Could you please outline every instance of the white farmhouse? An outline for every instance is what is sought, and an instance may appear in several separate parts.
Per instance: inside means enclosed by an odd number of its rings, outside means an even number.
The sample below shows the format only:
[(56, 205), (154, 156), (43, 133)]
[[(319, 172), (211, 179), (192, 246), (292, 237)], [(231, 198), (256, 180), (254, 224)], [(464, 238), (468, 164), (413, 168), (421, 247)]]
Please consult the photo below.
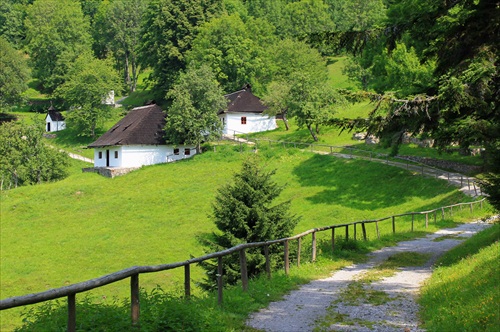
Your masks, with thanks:
[(219, 118), (222, 122), (224, 127), (223, 134), (228, 135), (259, 132), (277, 129), (276, 118), (277, 117), (264, 114), (264, 112), (267, 108), (261, 101), (259, 98), (252, 94), (250, 86), (248, 85), (241, 90), (225, 95), (228, 100), (228, 106), (226, 110), (219, 112)]
[(65, 120), (63, 116), (60, 112), (55, 110), (55, 108), (51, 105), (45, 118), (45, 123), (46, 123), (45, 127), (47, 132), (54, 132), (66, 129), (66, 125)]
[(164, 163), (191, 157), (196, 154), (196, 150), (194, 146), (174, 146), (165, 144), (164, 136), (165, 114), (159, 106), (153, 104), (132, 109), (128, 114), (94, 142), (87, 147), (94, 148), (94, 167), (99, 168), (103, 167), (110, 168), (133, 168), (160, 163)]

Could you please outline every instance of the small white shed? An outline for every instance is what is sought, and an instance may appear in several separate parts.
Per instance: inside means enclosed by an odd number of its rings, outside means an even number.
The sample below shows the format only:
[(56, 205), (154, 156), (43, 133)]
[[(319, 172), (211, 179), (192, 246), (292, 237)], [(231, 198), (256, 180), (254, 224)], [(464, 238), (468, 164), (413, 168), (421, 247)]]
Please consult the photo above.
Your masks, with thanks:
[(51, 105), (46, 116), (45, 121), (46, 125), (45, 126), (45, 130), (48, 132), (55, 132), (66, 129), (66, 125), (65, 120), (63, 116), (60, 112), (55, 110), (55, 108)]

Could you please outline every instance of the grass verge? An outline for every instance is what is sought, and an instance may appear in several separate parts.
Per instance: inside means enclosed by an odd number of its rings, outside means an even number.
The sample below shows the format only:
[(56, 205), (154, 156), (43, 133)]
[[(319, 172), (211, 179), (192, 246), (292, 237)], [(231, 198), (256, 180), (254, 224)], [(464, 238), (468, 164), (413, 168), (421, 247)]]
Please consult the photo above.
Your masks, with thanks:
[(422, 307), (420, 314), (425, 328), (429, 331), (497, 331), (500, 324), (500, 268), (498, 263), (500, 258), (500, 224), (496, 223), (493, 227), (483, 231), (467, 240), (441, 257), (436, 264), (437, 268), (430, 279), (423, 288), (419, 302)]

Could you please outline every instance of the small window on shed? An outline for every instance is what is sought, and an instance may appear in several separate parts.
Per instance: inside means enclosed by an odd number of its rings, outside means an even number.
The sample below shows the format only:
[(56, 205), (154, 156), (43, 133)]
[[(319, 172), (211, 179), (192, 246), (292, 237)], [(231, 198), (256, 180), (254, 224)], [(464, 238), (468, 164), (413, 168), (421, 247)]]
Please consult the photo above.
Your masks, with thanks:
[(190, 149), (188, 148), (186, 148), (184, 152), (185, 155), (190, 155)]
[(118, 151), (114, 151), (114, 155), (115, 159), (118, 159)]
[(174, 148), (173, 152), (174, 150), (174, 155), (179, 155), (180, 151), (179, 153), (179, 148)]
[(102, 159), (102, 151), (99, 151), (98, 154), (98, 158), (101, 159)]
[(241, 124), (246, 124), (247, 122), (247, 118), (245, 117), (241, 117)]

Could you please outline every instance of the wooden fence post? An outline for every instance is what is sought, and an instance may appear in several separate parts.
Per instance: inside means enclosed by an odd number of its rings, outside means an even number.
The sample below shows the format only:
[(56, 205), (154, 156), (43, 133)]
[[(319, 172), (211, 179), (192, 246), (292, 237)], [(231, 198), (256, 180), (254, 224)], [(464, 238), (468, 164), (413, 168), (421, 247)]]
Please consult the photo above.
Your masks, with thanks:
[(362, 228), (362, 232), (364, 241), (367, 241), (366, 227), (364, 222), (361, 223)]
[(333, 227), (332, 230), (332, 234), (331, 238), (332, 240), (331, 239), (332, 247), (332, 253), (335, 249), (335, 227)]
[(428, 228), (428, 213), (426, 213), (425, 216), (425, 228)]
[(473, 204), (471, 201), (470, 206), (470, 212), (473, 213)]
[(269, 280), (271, 277), (271, 269), (270, 262), (269, 251), (269, 247), (267, 244), (264, 248), (265, 257), (266, 261), (266, 274)]
[(243, 290), (245, 293), (248, 289), (248, 278), (247, 265), (245, 249), (243, 249), (239, 251), (240, 259), (240, 266), (242, 285)]
[(412, 233), (414, 230), (414, 215), (412, 212), (411, 230)]
[(68, 332), (75, 332), (76, 330), (76, 294), (72, 294), (68, 295), (68, 319), (67, 328)]
[(316, 232), (312, 232), (312, 257), (311, 261), (314, 262), (316, 261), (316, 249), (317, 251), (316, 244)]
[(297, 259), (297, 267), (301, 266), (300, 265), (301, 253), (302, 239), (300, 236), (298, 239)]
[(289, 243), (287, 239), (284, 243), (284, 262), (285, 274), (288, 275), (289, 273)]
[(131, 313), (132, 325), (134, 326), (138, 326), (139, 324), (140, 311), (139, 294), (139, 274), (136, 274), (132, 275), (130, 280), (131, 292)]
[(441, 209), (442, 220), (444, 220), (445, 217), (444, 208), (443, 206)]
[(395, 216), (392, 216), (392, 226), (393, 234), (397, 233), (396, 232), (395, 220)]
[(218, 265), (217, 278), (218, 298), (218, 305), (221, 306), (222, 306), (223, 302), (223, 261), (222, 256), (219, 256), (218, 259)]
[(349, 232), (348, 225), (346, 225), (345, 228), (345, 239), (347, 243), (349, 236)]
[(437, 210), (434, 210), (434, 224), (436, 224), (437, 220)]
[(186, 264), (184, 267), (184, 280), (185, 294), (185, 298), (188, 299), (189, 299), (191, 294), (190, 287), (190, 264)]
[(375, 223), (376, 225), (376, 229), (377, 237), (380, 241), (380, 234), (379, 230), (378, 221), (376, 221)]
[(358, 240), (357, 239), (357, 224), (355, 221), (353, 224), (354, 231), (353, 234), (354, 241)]

